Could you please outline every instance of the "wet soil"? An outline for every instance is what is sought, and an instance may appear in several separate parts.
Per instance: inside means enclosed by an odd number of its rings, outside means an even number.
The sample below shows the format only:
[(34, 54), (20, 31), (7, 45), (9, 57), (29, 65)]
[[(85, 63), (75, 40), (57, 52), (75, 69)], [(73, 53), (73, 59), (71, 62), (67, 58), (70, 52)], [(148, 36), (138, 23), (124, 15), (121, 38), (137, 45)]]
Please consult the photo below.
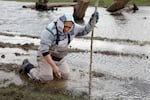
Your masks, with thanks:
[[(89, 59), (89, 51), (82, 49), (76, 49), (70, 48), (70, 53), (66, 58), (68, 61), (72, 71), (72, 78), (69, 80), (60, 80), (56, 79), (46, 84), (39, 82), (28, 79), (30, 78), (26, 75), (22, 75), (18, 73), (18, 68), (21, 64), (24, 58), (28, 58), (32, 63), (36, 65), (36, 53), (38, 46), (32, 43), (17, 44), (11, 43), (6, 43), (0, 42), (0, 51), (1, 49), (0, 57), (1, 61), (0, 66), (0, 75), (2, 76), (0, 80), (1, 92), (0, 91), (1, 100), (8, 100), (12, 95), (12, 100), (20, 99), (23, 100), (28, 100), (33, 99), (42, 100), (40, 99), (47, 100), (49, 97), (53, 100), (57, 100), (64, 97), (64, 100), (84, 100), (88, 99), (88, 84), (89, 80), (88, 79), (89, 73), (88, 69)], [(92, 78), (93, 78), (92, 83), (93, 87), (92, 88), (93, 97), (92, 98), (96, 100), (112, 98), (116, 98), (117, 99), (131, 96), (132, 99), (136, 93), (137, 98), (140, 98), (137, 91), (134, 95), (135, 88), (138, 88), (139, 92), (142, 93), (142, 96), (146, 95), (146, 99), (149, 95), (150, 89), (144, 90), (142, 89), (149, 86), (149, 82), (145, 82), (145, 77), (148, 73), (148, 70), (139, 69), (142, 68), (137, 66), (143, 66), (148, 69), (149, 62), (148, 59), (149, 59), (148, 55), (138, 55), (130, 54), (124, 53), (126, 54), (110, 51), (94, 51), (93, 57), (94, 57), (93, 65)], [(107, 94), (111, 97), (105, 97), (108, 95), (106, 94), (103, 95), (98, 92), (106, 93), (108, 88), (110, 92)], [(140, 77), (136, 73), (139, 71), (145, 71), (145, 76), (142, 72)], [(7, 34), (9, 35), (4, 35), (9, 37), (14, 38), (15, 35), (11, 35)], [(120, 94), (113, 94), (114, 89), (116, 87), (115, 92)], [(36, 38), (34, 37), (26, 36), (28, 38)], [(4, 53), (7, 51), (12, 51), (10, 52)], [(22, 38), (27, 38), (25, 36)], [(120, 69), (120, 73), (118, 73), (119, 71)], [(129, 89), (128, 91), (125, 89)], [(137, 71), (133, 70), (136, 69)], [(117, 72), (118, 74), (114, 73)], [(116, 96), (119, 95), (119, 97)], [(144, 79), (144, 84), (143, 82)]]
[[(74, 95), (74, 92), (72, 92), (66, 88), (66, 84), (67, 84), (66, 80), (60, 80), (56, 79), (49, 83), (43, 84), (43, 83), (31, 80), (29, 78), (27, 75), (23, 75), (19, 74), (18, 69), (19, 66), (21, 66), (21, 62), (17, 63), (11, 63), (8, 61), (7, 60), (7, 56), (10, 55), (6, 53), (6, 54), (1, 53), (0, 56), (0, 57), (3, 61), (5, 59), (7, 63), (0, 63), (0, 74), (4, 74), (5, 72), (5, 75), (10, 74), (12, 77), (5, 77), (1, 79), (0, 80), (0, 86), (1, 84), (0, 93), (0, 99), (3, 100), (7, 100), (11, 98), (11, 100), (34, 100), (32, 99), (41, 100), (48, 100), (46, 99), (55, 100), (59, 100), (57, 99), (66, 100), (82, 100), (87, 99), (88, 94), (85, 92), (81, 92), (80, 94), (76, 95)], [(0, 42), (0, 48), (2, 49), (8, 48), (8, 52), (9, 51), (14, 48), (18, 48), (27, 51), (25, 52), (30, 52), (28, 51), (32, 50), (36, 52), (38, 48), (38, 46), (32, 43), (31, 44), (25, 43), (26, 44), (22, 44), (16, 43), (18, 44), (6, 43)], [(30, 58), (30, 54), (27, 54), (19, 52), (17, 50), (12, 53), (16, 57), (20, 57), (29, 56)], [(69, 49), (70, 53), (79, 53), (85, 52), (85, 50), (75, 49)], [(104, 77), (104, 74), (102, 73), (97, 72), (93, 71), (93, 77)], [(19, 35), (21, 37), (34, 38), (38, 38), (40, 37), (24, 35)], [(0, 33), (0, 35), (5, 36), (12, 37), (12, 39), (15, 35)], [(86, 73), (80, 69), (79, 74), (80, 72), (80, 76), (84, 77)], [(72, 70), (75, 74), (78, 70), (74, 69), (72, 69)], [(14, 80), (13, 78), (14, 81), (10, 81), (13, 79), (11, 79), (13, 76)], [(20, 79), (15, 79), (15, 77), (17, 77)], [(6, 51), (4, 50), (3, 50), (1, 51)], [(11, 74), (16, 74), (14, 75)], [(18, 82), (19, 84), (16, 83)], [(11, 55), (10, 57), (12, 57)], [(42, 96), (41, 94), (42, 92)], [(15, 81), (16, 80), (18, 81)]]

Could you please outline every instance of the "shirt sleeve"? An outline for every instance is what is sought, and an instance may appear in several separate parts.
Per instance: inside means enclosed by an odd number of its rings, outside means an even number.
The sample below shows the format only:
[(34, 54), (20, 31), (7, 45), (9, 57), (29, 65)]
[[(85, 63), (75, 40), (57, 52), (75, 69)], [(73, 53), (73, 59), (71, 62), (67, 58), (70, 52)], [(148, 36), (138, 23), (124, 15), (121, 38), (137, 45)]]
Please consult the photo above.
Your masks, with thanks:
[(91, 31), (92, 27), (89, 23), (87, 24), (82, 26), (82, 25), (75, 24), (75, 30), (76, 36), (82, 36), (87, 34)]
[(41, 34), (40, 39), (40, 45), (39, 49), (42, 54), (47, 54), (49, 52), (49, 48), (52, 44), (54, 40), (55, 37), (54, 36), (52, 33), (45, 29)]

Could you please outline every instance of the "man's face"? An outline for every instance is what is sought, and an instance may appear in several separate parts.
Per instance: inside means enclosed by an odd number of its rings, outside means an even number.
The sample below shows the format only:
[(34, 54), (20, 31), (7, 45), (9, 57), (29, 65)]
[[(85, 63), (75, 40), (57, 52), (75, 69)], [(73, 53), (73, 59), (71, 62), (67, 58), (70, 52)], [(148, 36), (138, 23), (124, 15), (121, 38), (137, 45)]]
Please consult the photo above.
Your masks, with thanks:
[(71, 21), (67, 21), (65, 22), (64, 23), (64, 27), (63, 31), (64, 33), (68, 32), (71, 28), (73, 24)]

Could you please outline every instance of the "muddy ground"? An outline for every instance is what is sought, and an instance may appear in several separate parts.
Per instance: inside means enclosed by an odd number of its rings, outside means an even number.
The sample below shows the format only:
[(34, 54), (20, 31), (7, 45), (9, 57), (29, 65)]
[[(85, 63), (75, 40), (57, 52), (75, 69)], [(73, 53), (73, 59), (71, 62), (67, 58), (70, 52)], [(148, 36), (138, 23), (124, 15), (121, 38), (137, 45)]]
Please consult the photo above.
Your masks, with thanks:
[[(3, 38), (4, 40), (0, 42), (0, 61), (1, 59), (0, 68), (0, 76), (1, 74), (0, 83), (0, 97), (1, 100), (31, 100), (35, 99), (40, 100), (61, 100), (77, 100), (84, 100), (88, 99), (89, 81), (89, 63), (90, 51), (78, 48), (70, 48), (69, 50), (70, 54), (66, 58), (69, 64), (72, 71), (71, 80), (60, 80), (56, 79), (47, 84), (43, 84), (39, 82), (29, 79), (27, 75), (22, 75), (18, 73), (18, 68), (22, 63), (22, 61), (26, 58), (35, 65), (37, 65), (36, 58), (36, 52), (38, 48), (39, 40), (39, 36), (23, 35), (18, 35), (16, 34), (12, 35), (8, 33), (1, 33), (0, 38)], [(146, 80), (149, 80), (148, 74), (149, 74), (148, 70), (149, 66), (149, 56), (145, 54), (139, 54), (123, 53), (108, 51), (95, 51), (93, 54), (93, 67), (92, 74), (93, 72), (92, 81), (92, 96), (93, 100), (128, 100), (126, 99), (132, 100), (138, 98), (141, 100), (141, 98), (150, 98), (149, 92), (150, 94), (149, 82)], [(5, 40), (6, 37), (9, 38), (9, 41)], [(21, 42), (17, 40), (23, 40), (26, 42)], [(139, 74), (141, 70), (141, 76)], [(15, 42), (13, 41), (15, 38)]]
[[(0, 59), (4, 61), (4, 63), (1, 62), (0, 65), (0, 72), (1, 76), (0, 83), (1, 88), (0, 89), (0, 100), (34, 100), (32, 99), (41, 100), (75, 100), (80, 100), (87, 99), (88, 93), (84, 92), (83, 93), (79, 93), (79, 95), (74, 95), (71, 91), (66, 89), (66, 86), (65, 86), (67, 82), (66, 80), (62, 80), (56, 79), (52, 81), (49, 83), (43, 84), (43, 83), (31, 80), (27, 75), (23, 74), (23, 75), (18, 72), (18, 67), (21, 65), (23, 58), (34, 58), (34, 62), (33, 62), (36, 66), (36, 52), (39, 46), (32, 43), (27, 43), (23, 44), (17, 43), (16, 44), (7, 42), (9, 43), (0, 42), (0, 48), (2, 52), (0, 54)], [(86, 52), (85, 50), (75, 49), (69, 49), (70, 53), (79, 53)], [(27, 37), (25, 38), (39, 39), (39, 37), (37, 36), (24, 35), (20, 35), (18, 36), (22, 38)], [(93, 76), (96, 77), (103, 77), (104, 75), (105, 74), (94, 72), (93, 70)], [(5, 36), (9, 37), (13, 39), (14, 35), (6, 33), (0, 33), (1, 36)], [(81, 78), (82, 77), (86, 74), (86, 73), (80, 70), (79, 73)], [(15, 63), (16, 61), (13, 62), (13, 60), (18, 60), (16, 59), (21, 58), (21, 60), (17, 61), (17, 63)], [(75, 74), (77, 70), (74, 68), (72, 70)], [(18, 48), (19, 49), (23, 51), (27, 53), (25, 53), (19, 52)], [(10, 58), (12, 61), (9, 62)], [(35, 53), (31, 54), (29, 54), (33, 52)]]

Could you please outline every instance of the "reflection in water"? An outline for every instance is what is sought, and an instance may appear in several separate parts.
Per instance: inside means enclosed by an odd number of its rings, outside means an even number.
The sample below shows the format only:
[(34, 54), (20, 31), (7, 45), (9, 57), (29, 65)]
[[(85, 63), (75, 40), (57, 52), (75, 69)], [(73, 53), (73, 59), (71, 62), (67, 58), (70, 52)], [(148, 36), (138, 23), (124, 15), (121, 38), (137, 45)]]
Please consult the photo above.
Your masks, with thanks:
[(121, 15), (115, 16), (114, 17), (115, 20), (118, 25), (116, 26), (124, 25), (125, 28), (125, 24), (129, 21), (128, 20), (126, 17), (126, 15), (125, 17), (122, 13)]

